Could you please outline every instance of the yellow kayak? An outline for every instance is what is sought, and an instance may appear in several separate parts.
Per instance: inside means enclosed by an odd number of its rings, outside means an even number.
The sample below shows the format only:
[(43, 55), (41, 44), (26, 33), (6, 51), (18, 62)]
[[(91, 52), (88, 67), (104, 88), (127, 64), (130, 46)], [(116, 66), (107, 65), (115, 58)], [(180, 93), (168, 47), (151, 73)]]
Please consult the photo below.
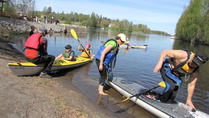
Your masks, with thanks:
[[(8, 66), (12, 71), (15, 75), (20, 76), (34, 75), (38, 75), (43, 69), (44, 68), (44, 64), (35, 64), (31, 62), (23, 62), (21, 63), (8, 63)], [(78, 56), (75, 61), (70, 61), (59, 59), (54, 61), (53, 65), (52, 66), (51, 71), (58, 71), (66, 69), (68, 69), (81, 66), (91, 62), (93, 61), (89, 58), (86, 58)]]
[(126, 45), (122, 44), (120, 47), (121, 49), (124, 48), (136, 48), (134, 49), (140, 48), (144, 48), (142, 49), (147, 48), (148, 45)]

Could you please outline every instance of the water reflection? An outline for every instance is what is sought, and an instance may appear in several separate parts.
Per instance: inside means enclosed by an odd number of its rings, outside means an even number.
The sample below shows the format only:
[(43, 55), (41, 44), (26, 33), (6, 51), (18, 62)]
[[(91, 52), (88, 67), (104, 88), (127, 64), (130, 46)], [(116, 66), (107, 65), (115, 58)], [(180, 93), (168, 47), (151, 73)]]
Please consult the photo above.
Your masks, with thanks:
[(103, 98), (106, 98), (106, 101), (108, 101), (107, 96), (105, 96), (98, 94), (98, 97), (96, 102), (101, 108), (106, 109), (107, 107), (106, 103), (103, 101)]
[(124, 48), (126, 49), (122, 49), (124, 50), (124, 54), (127, 54), (130, 50), (130, 48)]

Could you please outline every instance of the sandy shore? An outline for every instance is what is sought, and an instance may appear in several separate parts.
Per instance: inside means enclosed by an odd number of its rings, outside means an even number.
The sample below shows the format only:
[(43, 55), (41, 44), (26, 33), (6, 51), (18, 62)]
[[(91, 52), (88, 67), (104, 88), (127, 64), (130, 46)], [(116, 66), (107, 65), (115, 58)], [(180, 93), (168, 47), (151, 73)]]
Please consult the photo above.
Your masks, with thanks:
[(0, 72), (1, 76), (0, 77), (0, 117), (3, 118), (106, 118), (110, 116), (103, 111), (97, 106), (85, 95), (78, 89), (72, 85), (69, 85), (68, 88), (65, 88), (61, 85), (52, 79), (45, 79), (37, 77), (18, 77), (14, 75), (8, 67), (6, 63), (13, 62), (22, 62), (27, 61), (24, 59), (24, 55), (10, 45), (8, 39), (0, 38), (0, 63), (1, 67)]

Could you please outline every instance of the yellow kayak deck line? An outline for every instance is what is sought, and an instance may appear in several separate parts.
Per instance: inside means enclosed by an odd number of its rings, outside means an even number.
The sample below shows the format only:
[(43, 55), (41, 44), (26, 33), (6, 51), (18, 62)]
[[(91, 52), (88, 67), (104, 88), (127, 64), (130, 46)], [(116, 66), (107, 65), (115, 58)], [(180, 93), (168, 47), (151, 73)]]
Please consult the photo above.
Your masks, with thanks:
[(130, 46), (123, 44), (118, 48), (147, 48), (148, 45), (128, 45)]

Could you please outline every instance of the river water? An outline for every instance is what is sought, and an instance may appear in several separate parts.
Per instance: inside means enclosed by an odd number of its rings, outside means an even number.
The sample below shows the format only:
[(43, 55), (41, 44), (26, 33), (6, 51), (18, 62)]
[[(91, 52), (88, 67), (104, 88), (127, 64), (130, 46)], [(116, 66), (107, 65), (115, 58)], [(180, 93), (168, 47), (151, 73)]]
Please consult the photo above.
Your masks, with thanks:
[[(160, 73), (154, 73), (152, 72), (154, 68), (158, 61), (160, 55), (163, 50), (168, 49), (189, 49), (195, 52), (198, 50), (204, 50), (209, 56), (209, 47), (205, 46), (191, 44), (172, 39), (168, 36), (154, 35), (133, 33), (131, 34), (126, 34), (130, 41), (132, 45), (148, 45), (148, 48), (144, 49), (120, 49), (119, 53), (118, 53), (116, 65), (113, 71), (114, 76), (122, 77), (128, 80), (133, 81), (142, 85), (148, 88), (152, 88), (162, 81)], [(67, 72), (59, 73), (61, 77), (65, 82), (59, 81), (67, 86), (68, 82), (76, 86), (89, 97), (93, 101), (98, 101), (97, 91), (99, 75), (95, 61), (94, 62), (79, 68), (68, 70)], [(111, 112), (117, 117), (117, 114), (129, 113), (134, 117), (145, 117), (150, 118), (154, 117), (149, 113), (130, 102), (126, 102), (118, 105), (112, 105), (116, 102), (123, 100), (123, 97), (117, 92), (111, 89), (108, 97), (102, 97), (102, 99), (99, 99), (98, 105), (102, 108)], [(208, 85), (209, 77), (208, 66), (209, 68), (209, 62), (201, 66), (200, 74), (193, 97), (193, 101), (196, 108), (209, 114), (209, 89)], [(48, 40), (48, 53), (57, 56), (65, 50), (64, 47), (68, 44), (72, 45), (72, 48), (77, 56), (81, 53), (77, 49), (78, 45), (78, 41), (72, 37), (70, 33), (65, 34), (54, 34), (51, 36), (45, 36)], [(92, 52), (96, 54), (100, 46), (108, 39), (114, 38), (118, 33), (104, 30), (88, 30), (90, 31), (79, 33), (81, 32), (77, 32), (78, 37), (81, 43), (85, 46), (86, 43), (90, 43)], [(177, 100), (185, 103), (187, 93), (186, 89), (187, 85), (186, 81), (181, 87), (177, 96)], [(15, 42), (21, 51), (22, 46), (26, 40), (24, 39), (20, 40), (16, 38)], [(163, 91), (163, 87), (156, 90), (159, 91)]]

